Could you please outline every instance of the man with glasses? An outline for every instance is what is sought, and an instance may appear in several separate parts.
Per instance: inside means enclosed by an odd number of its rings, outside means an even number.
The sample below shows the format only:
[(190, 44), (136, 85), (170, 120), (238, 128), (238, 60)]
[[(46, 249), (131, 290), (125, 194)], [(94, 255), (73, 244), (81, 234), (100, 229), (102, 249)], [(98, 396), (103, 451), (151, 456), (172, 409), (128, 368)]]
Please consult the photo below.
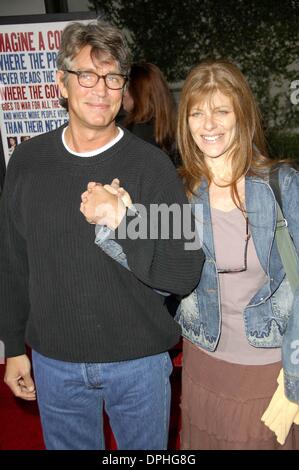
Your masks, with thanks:
[[(7, 360), (5, 381), (16, 396), (26, 400), (38, 400), (45, 442), (48, 449), (104, 449), (102, 409), (106, 409), (119, 449), (165, 449), (167, 445), (170, 399), (169, 377), (172, 367), (167, 351), (179, 341), (180, 329), (168, 312), (164, 296), (157, 293), (157, 289), (180, 295), (188, 294), (197, 284), (201, 272), (202, 252), (185, 251), (185, 239), (119, 239), (130, 267), (130, 273), (94, 244), (94, 228), (84, 218), (79, 210), (81, 193), (95, 181), (102, 190), (98, 209), (101, 214), (100, 224), (113, 231), (118, 240), (118, 225), (127, 221), (126, 207), (118, 197), (102, 186), (117, 178), (124, 184), (134, 202), (148, 207), (152, 204), (186, 204), (184, 191), (169, 158), (158, 149), (116, 126), (115, 118), (120, 108), (129, 70), (129, 56), (126, 43), (120, 31), (104, 22), (72, 23), (64, 29), (57, 63), (58, 67), (57, 78), (61, 94), (61, 103), (69, 112), (69, 123), (51, 132), (31, 139), (17, 148), (10, 161), (0, 210), (0, 295), (1, 299), (0, 338), (4, 343)], [(25, 341), (32, 349), (34, 383), (31, 376), (31, 365), (25, 349)], [(139, 217), (132, 211), (128, 218)]]

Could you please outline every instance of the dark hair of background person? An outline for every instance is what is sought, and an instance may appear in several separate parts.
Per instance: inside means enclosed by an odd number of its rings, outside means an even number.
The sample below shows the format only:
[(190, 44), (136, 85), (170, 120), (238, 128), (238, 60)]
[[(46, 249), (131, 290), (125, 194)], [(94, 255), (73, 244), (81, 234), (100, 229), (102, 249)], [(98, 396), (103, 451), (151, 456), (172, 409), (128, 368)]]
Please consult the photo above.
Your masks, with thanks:
[[(176, 108), (174, 99), (166, 80), (160, 69), (153, 63), (134, 63), (131, 68), (128, 87), (128, 91), (133, 100), (133, 108), (128, 112), (123, 121), (123, 125), (134, 133), (134, 125), (145, 123), (152, 123), (153, 129), (152, 141), (158, 146), (172, 157), (175, 146), (176, 120)], [(145, 140), (149, 140), (145, 136)]]

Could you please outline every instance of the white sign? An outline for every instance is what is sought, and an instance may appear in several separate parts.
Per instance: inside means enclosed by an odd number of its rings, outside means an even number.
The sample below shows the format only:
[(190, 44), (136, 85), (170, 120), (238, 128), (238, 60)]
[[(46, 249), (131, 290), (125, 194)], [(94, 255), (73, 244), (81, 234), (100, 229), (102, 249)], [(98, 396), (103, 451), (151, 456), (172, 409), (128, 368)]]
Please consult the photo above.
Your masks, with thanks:
[[(56, 61), (58, 50), (60, 46), (62, 29), (71, 21), (57, 21), (44, 23), (1, 25), (0, 30), (0, 105), (1, 133), (6, 165), (17, 145), (33, 136), (53, 130), (65, 123), (69, 119), (66, 110), (59, 105), (60, 94), (56, 79)], [(91, 20), (83, 20), (87, 22)]]

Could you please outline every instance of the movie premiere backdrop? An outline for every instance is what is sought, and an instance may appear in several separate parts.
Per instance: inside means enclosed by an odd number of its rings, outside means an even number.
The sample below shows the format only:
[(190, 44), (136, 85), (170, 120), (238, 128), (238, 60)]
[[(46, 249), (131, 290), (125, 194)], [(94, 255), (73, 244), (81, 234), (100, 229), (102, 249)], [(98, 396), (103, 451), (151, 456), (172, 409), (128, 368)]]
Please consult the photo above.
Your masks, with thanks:
[[(56, 71), (56, 60), (61, 38), (61, 32), (68, 23), (74, 21), (83, 21), (87, 22), (95, 18), (95, 13), (86, 13), (51, 15), (36, 15), (21, 17), (11, 17), (16, 23), (0, 24), (0, 110), (2, 143), (6, 166), (16, 146), (22, 142), (32, 137), (55, 129), (68, 121), (67, 112), (59, 105), (59, 88), (55, 81)], [(9, 22), (9, 16), (4, 20)]]

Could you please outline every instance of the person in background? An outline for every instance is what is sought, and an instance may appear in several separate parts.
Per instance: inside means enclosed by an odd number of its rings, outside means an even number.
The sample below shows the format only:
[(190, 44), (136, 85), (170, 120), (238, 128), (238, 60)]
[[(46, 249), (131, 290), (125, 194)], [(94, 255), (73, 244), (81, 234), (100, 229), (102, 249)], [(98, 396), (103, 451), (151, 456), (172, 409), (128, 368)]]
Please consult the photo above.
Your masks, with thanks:
[(123, 107), (127, 114), (125, 116), (123, 120), (123, 125), (133, 133), (139, 137), (159, 147), (169, 155), (176, 164), (177, 160), (177, 154), (175, 148), (176, 108), (175, 102), (166, 80), (160, 69), (153, 63), (134, 63), (131, 68), (128, 86), (124, 92), (123, 103)]
[[(202, 208), (202, 214), (197, 221), (206, 258), (199, 284), (193, 292), (182, 300), (176, 317), (183, 331), (182, 420), (181, 449), (299, 449), (299, 427), (292, 424), (298, 410), (299, 394), (299, 364), (291, 358), (299, 332), (299, 291), (293, 297), (274, 238), (276, 223), (276, 200), (268, 181), (272, 163), (267, 156), (259, 111), (247, 81), (236, 65), (224, 60), (207, 60), (192, 69), (185, 82), (181, 94), (178, 113), (178, 149), (182, 159), (181, 175), (191, 204)], [(279, 166), (279, 178), (284, 214), (298, 254), (299, 250), (299, 221), (297, 208), (299, 197), (299, 172), (286, 164)], [(290, 432), (278, 443), (275, 436), (261, 420), (277, 387), (277, 379), (283, 364), (284, 382), (280, 383), (282, 404), (275, 409), (278, 427), (284, 426), (288, 403), (294, 410), (289, 424)]]
[(29, 140), (30, 140), (30, 136), (28, 135), (23, 135), (25, 136), (21, 136), (20, 141), (23, 142)]
[(9, 158), (11, 157), (13, 153), (17, 146), (17, 137), (11, 136), (7, 138), (8, 146), (8, 154)]
[[(25, 400), (38, 400), (46, 449), (76, 450), (81, 449), (104, 450), (103, 419), (102, 412), (105, 407), (119, 449), (163, 449), (167, 448), (170, 405), (170, 375), (173, 368), (167, 351), (180, 339), (180, 328), (168, 312), (163, 297), (153, 289), (185, 295), (195, 287), (200, 274), (203, 257), (202, 250), (186, 251), (184, 237), (163, 239), (118, 239), (127, 255), (130, 273), (94, 245), (94, 227), (86, 222), (79, 210), (80, 194), (96, 181), (97, 213), (92, 215), (87, 204), (80, 208), (90, 222), (95, 217), (99, 224), (117, 234), (119, 225), (128, 222), (126, 204), (103, 186), (116, 178), (125, 181), (133, 203), (137, 202), (146, 207), (162, 204), (179, 207), (181, 212), (187, 201), (183, 187), (169, 158), (159, 149), (116, 126), (115, 120), (120, 108), (130, 66), (130, 58), (123, 34), (116, 28), (99, 20), (87, 23), (73, 22), (63, 30), (57, 62), (57, 80), (62, 98), (61, 103), (69, 111), (69, 123), (55, 130), (32, 138), (17, 147), (9, 163), (3, 192), (0, 203), (0, 339), (5, 345), (6, 365), (5, 382), (16, 396)], [(25, 342), (32, 348), (34, 382), (31, 375), (31, 363), (26, 353)], [(134, 222), (139, 214), (132, 213), (129, 218)]]

